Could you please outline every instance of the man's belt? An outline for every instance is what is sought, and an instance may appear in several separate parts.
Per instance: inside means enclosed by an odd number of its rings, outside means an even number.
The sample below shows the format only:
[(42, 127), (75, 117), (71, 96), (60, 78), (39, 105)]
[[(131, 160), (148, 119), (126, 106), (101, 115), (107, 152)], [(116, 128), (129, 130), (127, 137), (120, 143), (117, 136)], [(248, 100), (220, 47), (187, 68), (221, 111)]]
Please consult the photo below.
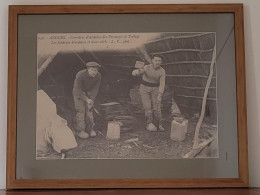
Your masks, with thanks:
[(142, 84), (148, 87), (159, 87), (160, 84), (158, 83), (152, 83), (142, 80), (141, 84)]

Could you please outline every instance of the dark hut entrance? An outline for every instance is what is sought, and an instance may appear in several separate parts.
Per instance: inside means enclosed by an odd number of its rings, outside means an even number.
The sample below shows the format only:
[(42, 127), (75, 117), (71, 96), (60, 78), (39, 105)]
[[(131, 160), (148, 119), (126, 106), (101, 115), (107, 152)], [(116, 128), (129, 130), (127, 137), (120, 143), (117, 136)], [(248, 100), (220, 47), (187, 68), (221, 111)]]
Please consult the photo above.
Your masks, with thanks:
[[(104, 119), (111, 120), (115, 117), (125, 115), (132, 116), (136, 109), (142, 107), (139, 97), (133, 97), (139, 95), (139, 91), (136, 90), (130, 94), (131, 90), (136, 88), (139, 84), (140, 78), (132, 78), (131, 72), (133, 71), (135, 62), (144, 60), (134, 51), (118, 52), (109, 51), (111, 52), (89, 52), (85, 51), (80, 53), (65, 52), (61, 52), (57, 54), (44, 72), (39, 76), (38, 83), (41, 89), (42, 89), (50, 96), (57, 106), (57, 111), (59, 115), (67, 120), (70, 127), (73, 129), (73, 120), (75, 112), (74, 107), (72, 92), (74, 80), (77, 73), (79, 71), (86, 68), (85, 63), (91, 61), (95, 61), (102, 65), (101, 71), (102, 79), (98, 95), (95, 102), (97, 110), (102, 110), (102, 104), (112, 102), (117, 102), (120, 104), (120, 108), (105, 114), (110, 114), (110, 116), (104, 116)], [(137, 108), (132, 107), (131, 98), (132, 96), (132, 102), (137, 100), (139, 105)], [(102, 117), (98, 119), (102, 121)], [(136, 105), (136, 102), (133, 104)]]

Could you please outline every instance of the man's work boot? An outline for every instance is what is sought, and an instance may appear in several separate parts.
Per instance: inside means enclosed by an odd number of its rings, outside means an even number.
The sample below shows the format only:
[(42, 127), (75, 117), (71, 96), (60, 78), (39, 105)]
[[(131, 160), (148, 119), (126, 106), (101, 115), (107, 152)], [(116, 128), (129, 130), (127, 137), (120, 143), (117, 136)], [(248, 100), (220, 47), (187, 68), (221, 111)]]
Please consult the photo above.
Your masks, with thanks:
[(87, 132), (83, 131), (79, 131), (78, 136), (79, 137), (83, 139), (87, 139), (89, 136), (89, 134)]
[(98, 134), (93, 130), (91, 130), (90, 135), (90, 137), (94, 137)]
[(151, 132), (157, 131), (157, 130), (156, 126), (152, 123), (148, 123), (150, 124), (147, 124), (146, 129), (149, 131), (153, 131)]

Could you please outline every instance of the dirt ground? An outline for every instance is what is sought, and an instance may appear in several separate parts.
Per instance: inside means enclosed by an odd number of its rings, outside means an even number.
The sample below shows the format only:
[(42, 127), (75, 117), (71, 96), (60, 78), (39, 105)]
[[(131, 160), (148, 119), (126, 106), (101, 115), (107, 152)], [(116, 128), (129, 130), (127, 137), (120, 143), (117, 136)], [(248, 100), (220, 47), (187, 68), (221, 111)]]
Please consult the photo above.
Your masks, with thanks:
[[(69, 159), (84, 158), (90, 159), (93, 158), (98, 158), (102, 159), (106, 158), (123, 159), (163, 159), (177, 159), (181, 158), (192, 149), (195, 129), (198, 118), (194, 116), (188, 119), (188, 130), (185, 139), (181, 142), (173, 141), (171, 138), (171, 124), (170, 120), (164, 120), (163, 125), (166, 131), (150, 132), (145, 129), (144, 120), (140, 120), (143, 118), (143, 114), (136, 114), (135, 117), (139, 119), (136, 123), (134, 129), (121, 133), (119, 140), (113, 141), (106, 140), (106, 132), (107, 130), (106, 123), (98, 125), (96, 125), (97, 136), (92, 138), (85, 139), (81, 139), (77, 136), (75, 136), (78, 146), (78, 147), (65, 152), (65, 158)], [(199, 137), (201, 142), (209, 138), (217, 132), (217, 126), (210, 123), (210, 119), (204, 118), (200, 131)], [(47, 153), (40, 157), (43, 157), (49, 159), (60, 159), (62, 155), (54, 151), (50, 145)], [(217, 157), (217, 154), (211, 154), (210, 148), (206, 147), (196, 158)], [(135, 142), (126, 143), (125, 141), (130, 139), (139, 139)]]

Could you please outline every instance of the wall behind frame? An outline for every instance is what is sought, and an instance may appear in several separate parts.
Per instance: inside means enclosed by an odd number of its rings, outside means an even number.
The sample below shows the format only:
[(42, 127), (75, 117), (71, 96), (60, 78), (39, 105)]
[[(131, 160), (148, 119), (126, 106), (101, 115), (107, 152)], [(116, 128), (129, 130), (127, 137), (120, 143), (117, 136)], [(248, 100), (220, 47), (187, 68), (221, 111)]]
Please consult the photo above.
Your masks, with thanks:
[[(260, 34), (260, 28), (258, 19), (260, 15), (258, 8), (260, 5), (260, 0), (229, 0), (228, 3), (243, 3), (244, 5), (245, 32), (246, 60), (247, 104), (248, 112), (248, 136), (249, 158), (249, 171), (250, 187), (260, 187), (260, 156), (259, 152), (260, 144), (260, 120), (258, 120), (260, 115), (260, 78), (258, 74), (260, 73), (260, 56), (257, 54), (260, 49), (260, 37), (256, 35)], [(53, 0), (41, 0), (37, 1), (31, 0), (2, 0), (0, 3), (0, 56), (0, 189), (5, 189), (6, 183), (6, 147), (7, 111), (7, 92), (8, 46), (8, 5), (11, 4), (29, 4), (53, 4)], [(130, 0), (124, 0), (124, 4), (133, 4), (138, 3), (146, 4), (181, 3), (227, 3), (225, 0), (197, 0), (196, 2), (193, 0)], [(119, 4), (123, 1), (117, 0), (56, 0), (54, 4)]]

